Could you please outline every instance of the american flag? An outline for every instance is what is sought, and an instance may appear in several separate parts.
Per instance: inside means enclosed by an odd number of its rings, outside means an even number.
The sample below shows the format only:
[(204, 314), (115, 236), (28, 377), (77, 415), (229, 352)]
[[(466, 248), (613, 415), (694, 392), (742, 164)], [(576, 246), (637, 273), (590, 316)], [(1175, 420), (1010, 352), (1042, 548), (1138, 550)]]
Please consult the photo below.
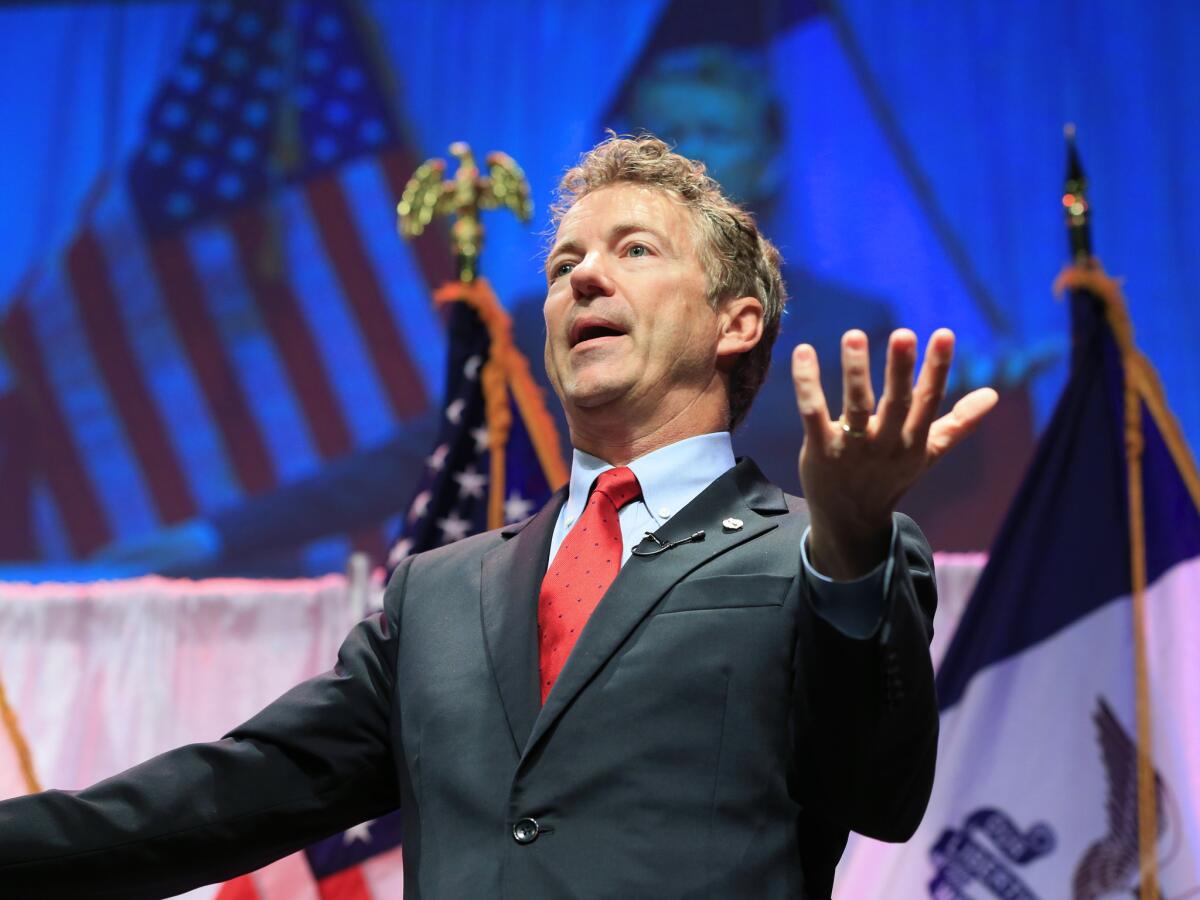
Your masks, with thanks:
[(437, 442), (426, 462), (426, 470), (389, 553), (389, 568), (394, 568), (406, 556), (448, 544), (472, 534), (522, 520), (540, 508), (568, 478), (555, 426), (547, 411), (542, 394), (530, 375), (528, 362), (512, 343), (510, 323), (485, 279), (469, 284), (449, 284), (437, 292), (438, 303), (450, 305), (450, 343), (447, 361), (445, 403)]
[(430, 285), (445, 280), (453, 270), (439, 234), (405, 247), (396, 236), (394, 207), (416, 163), (391, 103), (394, 86), (381, 61), (369, 20), (351, 3), (313, 0), (291, 3), (237, 2), (201, 4), (177, 62), (147, 110), (144, 135), (128, 164), (98, 180), (70, 240), (24, 281), (0, 327), (36, 437), (36, 453), (10, 438), (10, 452), (34, 461), (29, 498), (31, 526), (5, 540), (46, 560), (80, 558), (116, 540), (137, 538), (173, 522), (212, 512), (311, 473), (329, 460), (379, 443), (429, 406), (430, 389), (443, 361), (442, 332), (428, 301)]
[[(391, 568), (409, 554), (436, 548), (497, 525), (519, 521), (534, 513), (568, 477), (551, 417), (530, 374), (527, 362), (512, 344), (508, 319), (484, 280), (469, 284), (448, 284), (437, 293), (438, 303), (450, 305), (450, 343), (446, 363), (445, 401), (439, 434), (426, 463), (426, 470), (388, 557)], [(331, 837), (263, 869), (224, 884), (216, 900), (364, 900), (402, 896), (401, 813), (394, 812)]]
[(403, 893), (403, 866), (400, 845), (400, 814), (396, 812), (356, 826), (254, 872), (223, 884), (214, 900), (384, 900), (399, 900)]

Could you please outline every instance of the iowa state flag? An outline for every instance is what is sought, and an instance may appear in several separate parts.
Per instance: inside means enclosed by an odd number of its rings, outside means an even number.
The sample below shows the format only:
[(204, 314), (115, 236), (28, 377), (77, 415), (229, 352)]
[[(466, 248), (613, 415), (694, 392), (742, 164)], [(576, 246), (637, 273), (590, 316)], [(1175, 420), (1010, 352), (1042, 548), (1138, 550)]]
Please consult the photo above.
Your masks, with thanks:
[(957, 898), (1021, 900), (1200, 897), (1200, 480), (1151, 366), (1133, 347), (1130, 326), (1115, 285), (1105, 280), (1104, 299), (1083, 292), (1072, 297), (1073, 347), (1070, 378), (938, 673), (942, 728), (933, 796), (922, 826), (908, 845), (890, 846), (859, 840), (842, 865), (836, 898)]

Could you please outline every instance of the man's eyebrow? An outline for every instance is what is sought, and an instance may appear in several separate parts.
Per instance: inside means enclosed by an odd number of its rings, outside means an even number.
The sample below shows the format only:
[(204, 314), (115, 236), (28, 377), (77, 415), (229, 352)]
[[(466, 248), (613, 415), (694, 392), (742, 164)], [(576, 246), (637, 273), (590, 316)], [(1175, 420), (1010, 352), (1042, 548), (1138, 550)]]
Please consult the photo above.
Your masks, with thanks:
[(555, 257), (564, 253), (571, 253), (582, 254), (582, 245), (577, 241), (573, 239), (569, 239), (559, 244), (554, 245), (547, 254), (544, 268), (545, 268), (548, 274), (551, 265)]
[[(609, 240), (618, 240), (633, 233), (644, 232), (653, 236), (664, 243), (669, 249), (674, 250), (674, 246), (664, 232), (644, 223), (631, 221), (614, 225), (609, 231)], [(568, 253), (583, 254), (583, 247), (576, 239), (569, 239), (560, 244), (553, 246), (547, 254), (545, 266), (548, 274), (550, 266), (555, 257), (561, 254)]]
[(615, 225), (610, 231), (610, 239), (619, 239), (633, 233), (642, 232), (648, 233), (664, 243), (672, 250), (674, 247), (666, 233), (654, 227), (642, 222), (631, 221)]

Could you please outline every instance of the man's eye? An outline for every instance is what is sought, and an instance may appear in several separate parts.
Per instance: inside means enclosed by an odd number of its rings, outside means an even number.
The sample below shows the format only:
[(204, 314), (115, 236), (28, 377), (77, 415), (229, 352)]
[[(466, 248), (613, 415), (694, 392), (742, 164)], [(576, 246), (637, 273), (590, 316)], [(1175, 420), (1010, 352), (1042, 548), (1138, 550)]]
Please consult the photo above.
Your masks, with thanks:
[(628, 255), (632, 257), (642, 257), (648, 254), (648, 250), (644, 245), (638, 244), (631, 245), (628, 250)]
[(563, 262), (556, 266), (553, 271), (553, 277), (556, 278), (569, 274), (573, 270), (575, 263), (571, 262)]

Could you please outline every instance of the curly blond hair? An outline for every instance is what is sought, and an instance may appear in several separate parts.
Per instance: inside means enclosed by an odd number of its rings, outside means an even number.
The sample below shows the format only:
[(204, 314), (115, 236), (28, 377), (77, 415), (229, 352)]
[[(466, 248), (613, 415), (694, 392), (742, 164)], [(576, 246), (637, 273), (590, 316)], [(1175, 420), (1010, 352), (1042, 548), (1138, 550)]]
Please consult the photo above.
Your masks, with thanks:
[(707, 174), (704, 164), (673, 152), (665, 142), (649, 134), (632, 137), (612, 135), (588, 152), (561, 178), (551, 210), (552, 224), (556, 229), (563, 216), (580, 199), (602, 188), (623, 183), (643, 185), (664, 191), (690, 210), (697, 228), (697, 250), (706, 275), (710, 304), (714, 307), (727, 300), (750, 296), (758, 298), (764, 309), (762, 338), (752, 349), (743, 354), (731, 372), (728, 393), (731, 430), (737, 427), (744, 419), (767, 374), (787, 297), (780, 271), (782, 260), (777, 248), (759, 232), (753, 215), (725, 196), (719, 184)]

